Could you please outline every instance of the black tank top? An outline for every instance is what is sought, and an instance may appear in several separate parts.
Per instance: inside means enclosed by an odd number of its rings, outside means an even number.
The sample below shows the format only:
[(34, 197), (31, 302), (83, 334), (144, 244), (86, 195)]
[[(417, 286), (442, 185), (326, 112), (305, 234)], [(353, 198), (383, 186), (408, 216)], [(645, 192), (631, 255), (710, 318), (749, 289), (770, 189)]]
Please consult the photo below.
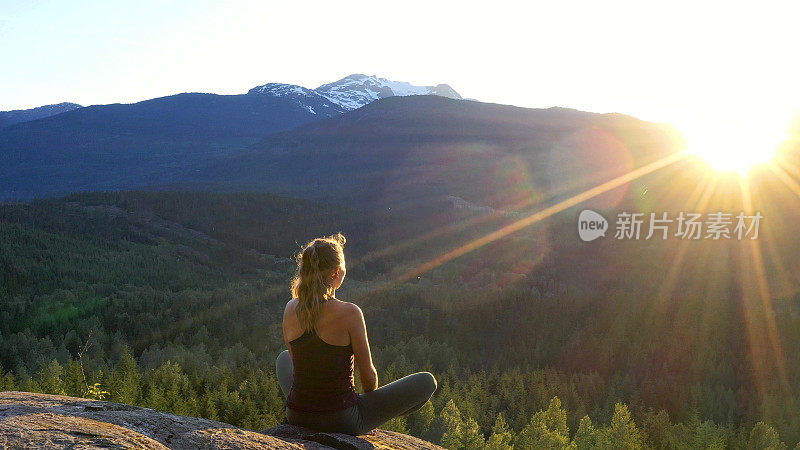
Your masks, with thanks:
[(285, 405), (294, 410), (308, 412), (331, 412), (349, 408), (358, 402), (359, 397), (354, 384), (354, 359), (352, 344), (341, 346), (326, 343), (314, 333), (307, 331), (301, 336), (289, 342), (294, 366), (293, 384)]

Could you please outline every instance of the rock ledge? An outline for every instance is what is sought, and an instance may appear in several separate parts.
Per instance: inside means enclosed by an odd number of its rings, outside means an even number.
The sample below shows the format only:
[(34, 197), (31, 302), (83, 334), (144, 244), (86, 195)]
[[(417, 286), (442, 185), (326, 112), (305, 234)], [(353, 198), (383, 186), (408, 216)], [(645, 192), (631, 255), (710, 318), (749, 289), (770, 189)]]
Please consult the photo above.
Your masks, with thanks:
[(123, 404), (62, 396), (21, 392), (0, 392), (0, 448), (145, 448), (162, 449), (166, 448), (239, 449), (262, 448), (287, 449), (390, 449), (417, 450), (442, 448), (417, 438), (394, 432), (379, 430), (358, 437), (335, 433), (322, 433), (286, 424), (282, 424), (263, 431), (244, 430), (225, 423), (193, 417), (181, 416)]

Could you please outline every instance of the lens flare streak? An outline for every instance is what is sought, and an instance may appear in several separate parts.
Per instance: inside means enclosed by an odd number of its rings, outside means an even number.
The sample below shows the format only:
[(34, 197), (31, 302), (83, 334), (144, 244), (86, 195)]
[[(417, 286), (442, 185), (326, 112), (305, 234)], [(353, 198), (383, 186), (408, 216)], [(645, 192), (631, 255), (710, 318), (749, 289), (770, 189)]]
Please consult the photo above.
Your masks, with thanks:
[[(744, 279), (740, 281), (743, 294), (743, 308), (750, 346), (752, 363), (757, 373), (758, 378), (763, 379), (765, 368), (760, 367), (759, 361), (766, 360), (767, 355), (757, 355), (752, 353), (756, 350), (761, 351), (770, 347), (781, 386), (786, 394), (792, 393), (787, 373), (784, 354), (781, 344), (775, 319), (773, 306), (765, 271), (761, 248), (757, 240), (749, 240), (749, 252), (741, 254), (743, 268), (751, 269), (744, 272)], [(752, 197), (749, 182), (746, 177), (740, 177), (743, 209), (749, 213), (753, 211)], [(757, 326), (762, 324), (754, 323), (758, 318), (757, 316), (762, 316), (766, 330), (768, 346), (761, 342), (763, 338), (758, 331)], [(751, 280), (755, 276), (755, 287), (757, 292), (753, 292)], [(757, 306), (756, 299), (761, 304)], [(764, 387), (758, 387), (762, 392)], [(792, 399), (792, 395), (786, 397)]]
[(480, 238), (475, 239), (402, 275), (394, 281), (398, 283), (410, 280), (438, 266), (483, 246), (538, 222), (571, 207), (630, 182), (645, 175), (675, 163), (687, 157), (686, 153), (675, 153), (671, 155), (658, 160), (601, 184), (503, 227)]

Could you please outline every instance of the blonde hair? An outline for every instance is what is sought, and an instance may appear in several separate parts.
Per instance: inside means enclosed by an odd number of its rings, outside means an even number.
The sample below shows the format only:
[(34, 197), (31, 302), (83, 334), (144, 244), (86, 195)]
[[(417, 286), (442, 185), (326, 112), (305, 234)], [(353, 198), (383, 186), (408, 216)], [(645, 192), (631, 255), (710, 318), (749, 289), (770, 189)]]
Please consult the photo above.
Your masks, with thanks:
[(303, 330), (316, 332), (316, 323), (321, 313), (323, 305), (328, 299), (333, 298), (333, 288), (330, 284), (330, 276), (336, 268), (341, 266), (344, 261), (343, 246), (346, 240), (342, 233), (331, 236), (315, 239), (305, 245), (303, 249), (296, 255), (297, 265), (297, 270), (291, 285), (291, 295), (299, 300), (295, 311)]

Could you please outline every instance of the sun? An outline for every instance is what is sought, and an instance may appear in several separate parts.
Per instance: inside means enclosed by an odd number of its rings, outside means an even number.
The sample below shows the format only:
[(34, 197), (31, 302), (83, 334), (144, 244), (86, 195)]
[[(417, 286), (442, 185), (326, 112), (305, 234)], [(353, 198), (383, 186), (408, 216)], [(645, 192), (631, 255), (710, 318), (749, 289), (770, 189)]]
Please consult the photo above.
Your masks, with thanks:
[(711, 169), (721, 172), (734, 172), (744, 177), (754, 166), (771, 162), (781, 144), (787, 139), (787, 135), (783, 120), (767, 121), (763, 120), (743, 120), (715, 121), (688, 124), (679, 127), (686, 137), (687, 142), (686, 153), (698, 157), (709, 165)]

